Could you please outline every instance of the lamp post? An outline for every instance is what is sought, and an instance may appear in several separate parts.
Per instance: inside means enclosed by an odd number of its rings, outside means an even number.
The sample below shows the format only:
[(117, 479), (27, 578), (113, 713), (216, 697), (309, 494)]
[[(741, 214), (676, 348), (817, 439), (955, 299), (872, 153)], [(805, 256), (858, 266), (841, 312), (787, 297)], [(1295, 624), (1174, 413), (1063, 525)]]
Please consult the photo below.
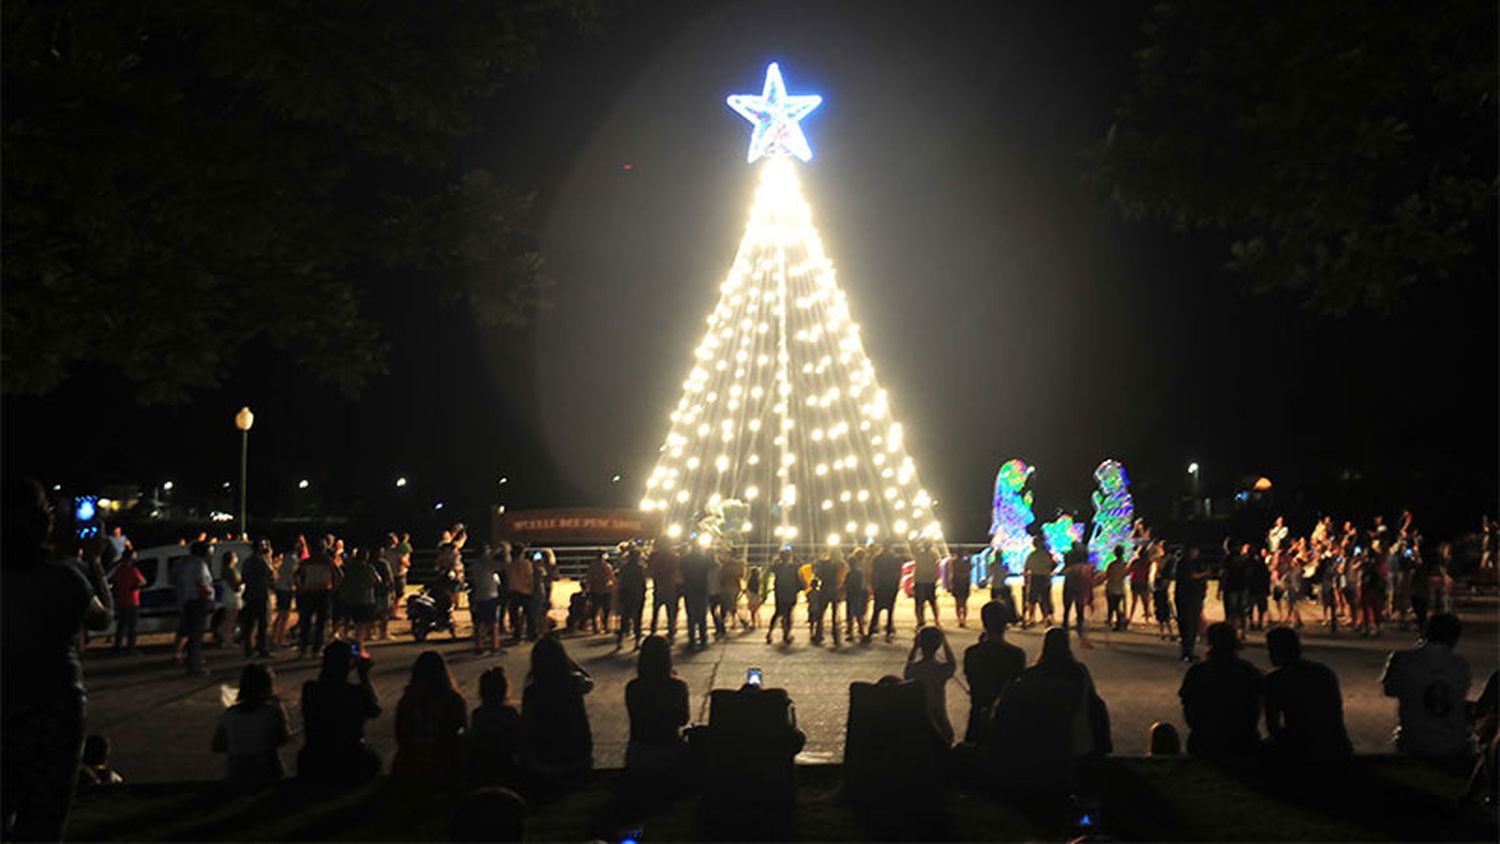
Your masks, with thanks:
[(242, 442), (240, 468), (240, 525), (242, 537), (248, 538), (247, 517), (247, 469), (248, 447), (248, 434), (253, 424), (255, 414), (246, 406), (241, 408), (234, 418), (235, 425), (242, 435)]
[(1199, 488), (1200, 466), (1198, 462), (1194, 461), (1188, 465), (1188, 472), (1192, 479), (1193, 513), (1197, 516), (1200, 504), (1199, 493)]

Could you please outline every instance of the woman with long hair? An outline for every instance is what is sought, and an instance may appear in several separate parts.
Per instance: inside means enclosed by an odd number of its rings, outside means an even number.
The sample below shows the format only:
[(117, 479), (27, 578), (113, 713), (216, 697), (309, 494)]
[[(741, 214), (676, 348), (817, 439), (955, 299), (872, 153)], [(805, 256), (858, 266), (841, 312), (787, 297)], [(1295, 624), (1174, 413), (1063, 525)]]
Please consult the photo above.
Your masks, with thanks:
[(438, 651), (428, 650), (420, 654), (413, 665), (408, 683), (397, 707), (395, 729), (397, 749), (392, 765), (392, 776), (430, 785), (449, 780), (460, 770), (462, 737), (468, 725), (467, 706), (443, 656)]
[(274, 672), (269, 664), (256, 662), (246, 665), (241, 672), (236, 703), (225, 711), (213, 736), (211, 747), (214, 752), (226, 754), (226, 777), (232, 780), (254, 782), (281, 779), (285, 771), (278, 749), (289, 741), (288, 718), (274, 687)]
[(654, 634), (644, 640), (639, 652), (636, 677), (626, 685), (625, 698), (630, 725), (629, 742), (626, 753), (626, 769), (636, 772), (659, 772), (676, 770), (685, 759), (686, 746), (681, 733), (689, 718), (689, 696), (687, 684), (676, 676), (672, 664), (670, 645), (665, 638)]
[(582, 772), (592, 768), (592, 737), (583, 698), (593, 687), (592, 677), (568, 656), (560, 639), (553, 633), (539, 639), (532, 649), (530, 670), (522, 700), (523, 744), (526, 765), (535, 772), (550, 776)]

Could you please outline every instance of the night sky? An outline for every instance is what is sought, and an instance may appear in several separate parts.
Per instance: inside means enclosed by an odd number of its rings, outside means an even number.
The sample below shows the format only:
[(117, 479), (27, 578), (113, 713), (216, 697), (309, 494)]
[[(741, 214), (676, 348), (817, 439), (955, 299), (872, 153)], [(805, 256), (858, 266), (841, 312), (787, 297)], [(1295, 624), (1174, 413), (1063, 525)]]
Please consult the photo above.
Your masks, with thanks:
[[(365, 304), (383, 323), (392, 348), (390, 371), (354, 401), (310, 382), (282, 358), (249, 353), (225, 385), (184, 407), (141, 409), (102, 375), (86, 372), (54, 397), (4, 400), (5, 464), (78, 490), (108, 482), (155, 483), (172, 478), (187, 495), (237, 477), (238, 437), (230, 419), (242, 403), (258, 413), (251, 439), (251, 513), (293, 507), (302, 477), (329, 510), (429, 513), (435, 501), (475, 521), (483, 505), (635, 504), (708, 314), (743, 232), (756, 173), (744, 160), (749, 126), (722, 104), (726, 93), (759, 91), (766, 63), (778, 60), (792, 93), (822, 93), (825, 104), (804, 123), (816, 157), (800, 169), (806, 195), (870, 354), (951, 538), (983, 539), (995, 468), (1016, 455), (1034, 464), (1039, 514), (1061, 504), (1086, 509), (1093, 466), (1108, 456), (1126, 463), (1149, 519), (1185, 488), (1189, 460), (1201, 462), (1206, 487), (1228, 490), (1244, 476), (1273, 478), (1281, 507), (1366, 511), (1411, 505), (1430, 523), (1456, 531), (1497, 505), (1497, 290), (1481, 284), (1427, 283), (1397, 317), (1317, 318), (1286, 293), (1251, 297), (1222, 268), (1225, 242), (1125, 221), (1087, 180), (1082, 151), (1108, 131), (1114, 105), (1130, 84), (1146, 3), (941, 5), (752, 3), (642, 3), (618, 8), (597, 35), (558, 34), (534, 79), (513, 86), (486, 107), (466, 157), (536, 191), (551, 302), (526, 330), (484, 328), (419, 284), (382, 284)], [(184, 337), (184, 353), (213, 339)]]

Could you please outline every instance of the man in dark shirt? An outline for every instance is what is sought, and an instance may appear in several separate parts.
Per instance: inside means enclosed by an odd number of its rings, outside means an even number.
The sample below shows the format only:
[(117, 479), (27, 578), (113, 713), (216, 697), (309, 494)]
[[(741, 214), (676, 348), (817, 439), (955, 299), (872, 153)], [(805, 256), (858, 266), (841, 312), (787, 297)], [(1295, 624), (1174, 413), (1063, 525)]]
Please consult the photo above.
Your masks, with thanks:
[(894, 640), (894, 604), (900, 588), (902, 561), (885, 546), (877, 544), (872, 564), (872, 588), (874, 599), (874, 607), (869, 628), (871, 636), (878, 632), (880, 614), (883, 609), (886, 614), (886, 638), (888, 642)]
[(971, 699), (971, 707), (964, 742), (973, 745), (982, 744), (994, 703), (1001, 693), (1026, 667), (1026, 653), (1019, 647), (1005, 641), (1006, 627), (1012, 619), (1012, 609), (1003, 603), (992, 600), (981, 609), (981, 620), (985, 631), (978, 642), (964, 651), (963, 668)]
[(658, 540), (651, 553), (647, 563), (652, 582), (652, 601), (650, 633), (655, 636), (659, 614), (665, 609), (668, 642), (675, 640), (680, 593), (680, 557), (668, 538), (664, 536)]
[(1238, 552), (1227, 554), (1219, 583), (1220, 596), (1222, 600), (1226, 620), (1242, 637), (1245, 633), (1247, 617), (1250, 564), (1250, 543), (1243, 543)]
[(40, 484), (28, 479), (6, 479), (0, 502), (3, 506), (3, 601), (0, 673), (3, 691), (3, 728), (0, 732), (0, 804), (4, 811), (4, 839), (58, 841), (63, 836), (81, 759), (86, 698), (78, 647), (81, 629), (101, 630), (110, 624), (112, 599), (97, 554), (86, 554), (88, 577), (68, 563), (57, 560), (47, 542), (53, 528), (52, 509)]
[[(709, 588), (708, 579), (712, 566), (712, 560), (707, 547), (695, 541), (680, 558), (680, 589), (687, 617), (688, 648), (707, 647), (707, 629)], [(700, 540), (707, 536), (701, 535)]]
[(1233, 627), (1220, 621), (1209, 626), (1206, 637), (1209, 644), (1208, 659), (1192, 666), (1186, 673), (1179, 692), (1185, 719), (1190, 731), (1186, 748), (1190, 754), (1200, 756), (1232, 756), (1253, 754), (1259, 747), (1259, 725), (1263, 680), (1260, 670), (1235, 654), (1241, 646)]
[(1197, 658), (1194, 652), (1203, 605), (1206, 573), (1197, 546), (1190, 546), (1183, 557), (1178, 560), (1174, 568), (1175, 582), (1174, 598), (1179, 628), (1182, 661), (1191, 662)]
[(1302, 659), (1299, 635), (1290, 627), (1276, 627), (1266, 634), (1266, 644), (1274, 669), (1264, 677), (1265, 717), (1271, 748), (1278, 753), (1308, 758), (1331, 759), (1348, 757), (1353, 750), (1344, 723), (1340, 688), (1336, 674), (1325, 665)]
[(775, 607), (767, 629), (766, 640), (768, 644), (772, 641), (772, 635), (778, 622), (781, 624), (783, 644), (790, 644), (794, 638), (791, 633), (792, 615), (799, 595), (802, 589), (802, 582), (798, 572), (799, 564), (792, 552), (790, 546), (784, 546), (770, 568), (774, 579), (773, 588)]
[(243, 592), (243, 606), (241, 616), (243, 627), (242, 642), (246, 659), (256, 654), (261, 658), (270, 658), (267, 642), (267, 631), (269, 620), (270, 595), (275, 582), (275, 572), (271, 562), (272, 548), (268, 540), (262, 539), (257, 545), (256, 552), (246, 562), (242, 570)]

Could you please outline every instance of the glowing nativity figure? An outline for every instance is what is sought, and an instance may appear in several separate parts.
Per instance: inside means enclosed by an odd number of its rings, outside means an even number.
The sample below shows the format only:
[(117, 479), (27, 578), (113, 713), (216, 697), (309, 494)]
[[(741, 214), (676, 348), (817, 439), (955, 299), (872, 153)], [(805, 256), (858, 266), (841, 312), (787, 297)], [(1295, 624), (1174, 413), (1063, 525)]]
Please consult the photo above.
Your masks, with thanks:
[(1092, 497), (1095, 514), (1088, 546), (1089, 561), (1097, 568), (1102, 568), (1113, 560), (1116, 546), (1124, 546), (1126, 561), (1130, 558), (1132, 547), (1133, 502), (1128, 489), (1129, 482), (1123, 464), (1108, 458), (1097, 467), (1094, 474), (1098, 487)]
[(1018, 459), (1012, 459), (1001, 466), (996, 476), (991, 534), (991, 545), (997, 549), (1002, 565), (1007, 572), (1018, 575), (1022, 570), (1026, 556), (1033, 550), (1033, 541), (1028, 531), (1035, 518), (1032, 508), (1032, 492), (1025, 488), (1035, 468)]

